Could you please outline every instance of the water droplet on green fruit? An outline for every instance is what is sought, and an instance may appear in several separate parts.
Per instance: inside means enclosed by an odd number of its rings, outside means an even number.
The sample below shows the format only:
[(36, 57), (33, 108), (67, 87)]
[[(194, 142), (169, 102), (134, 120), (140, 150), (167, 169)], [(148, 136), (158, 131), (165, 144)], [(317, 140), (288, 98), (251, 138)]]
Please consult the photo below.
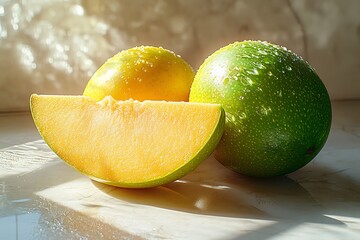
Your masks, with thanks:
[(247, 73), (253, 75), (258, 75), (259, 73), (257, 69), (252, 69), (250, 70), (246, 70)]
[(267, 52), (261, 49), (257, 51), (259, 52), (258, 53), (262, 55), (267, 55)]
[(240, 120), (241, 119), (245, 119), (247, 116), (245, 112), (241, 112), (239, 115)]
[(266, 68), (262, 63), (258, 63), (260, 64), (257, 64), (257, 67), (260, 69), (265, 69)]
[(253, 80), (250, 78), (246, 76), (245, 76), (241, 78), (241, 81), (244, 86), (252, 86), (253, 84)]

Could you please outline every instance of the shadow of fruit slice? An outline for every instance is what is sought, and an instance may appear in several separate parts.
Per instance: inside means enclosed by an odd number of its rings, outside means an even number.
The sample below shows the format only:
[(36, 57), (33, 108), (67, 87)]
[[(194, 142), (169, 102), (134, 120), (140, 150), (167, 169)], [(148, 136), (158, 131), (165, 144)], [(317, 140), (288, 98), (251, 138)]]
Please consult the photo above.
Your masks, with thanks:
[(178, 102), (154, 101), (147, 101), (141, 102), (132, 100), (116, 101), (109, 96), (98, 102), (89, 97), (83, 96), (71, 96), (37, 95), (33, 94), (30, 101), (33, 119), (41, 135), (47, 143), (60, 158), (79, 171), (97, 181), (116, 186), (135, 188), (152, 187), (171, 182), (182, 177), (194, 169), (213, 152), (223, 133), (225, 115), (221, 106), (217, 104)]

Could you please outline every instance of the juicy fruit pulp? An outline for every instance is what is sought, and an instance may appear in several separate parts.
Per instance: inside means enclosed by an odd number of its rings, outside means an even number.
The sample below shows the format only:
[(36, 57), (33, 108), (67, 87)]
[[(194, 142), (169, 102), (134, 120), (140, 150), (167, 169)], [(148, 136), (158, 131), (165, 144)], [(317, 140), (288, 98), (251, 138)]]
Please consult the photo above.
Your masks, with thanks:
[(92, 97), (96, 100), (100, 100), (109, 95), (118, 100), (126, 100), (131, 98), (139, 101), (148, 100), (187, 101), (188, 101), (190, 89), (195, 73), (189, 64), (179, 56), (168, 50), (162, 48), (146, 46), (142, 46), (129, 49), (122, 51), (106, 61), (95, 73), (89, 81), (84, 91), (83, 95)]
[(34, 121), (40, 133), (46, 142), (59, 157), (79, 171), (98, 181), (117, 186), (128, 187), (151, 187), (167, 183), (175, 180), (190, 172), (212, 153), (221, 137), (223, 132), (225, 115), (220, 105), (216, 104), (201, 104), (181, 102), (149, 101), (140, 102), (131, 100), (125, 101), (116, 101), (110, 97), (98, 102), (88, 97), (82, 96), (31, 95), (31, 109)]
[(310, 162), (324, 145), (330, 130), (331, 122), (331, 104), (326, 88), (318, 76), (310, 66), (298, 56), (282, 47), (265, 42), (255, 41), (245, 41), (232, 44), (220, 49), (207, 58), (200, 68), (196, 75), (191, 89), (190, 98), (191, 102), (221, 103), (226, 113), (225, 132), (214, 154), (215, 158), (228, 167), (242, 174), (261, 177), (268, 177), (286, 174), (295, 171)]

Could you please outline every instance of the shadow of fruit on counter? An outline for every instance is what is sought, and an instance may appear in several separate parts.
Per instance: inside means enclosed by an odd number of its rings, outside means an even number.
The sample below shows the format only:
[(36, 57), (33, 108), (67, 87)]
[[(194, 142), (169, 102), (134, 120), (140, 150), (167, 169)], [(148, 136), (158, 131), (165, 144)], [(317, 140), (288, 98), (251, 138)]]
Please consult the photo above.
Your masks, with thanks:
[(93, 181), (93, 184), (107, 194), (122, 201), (128, 202), (134, 204), (146, 205), (160, 208), (199, 214), (218, 216), (260, 219), (288, 219), (297, 221), (336, 224), (341, 224), (341, 222), (325, 216), (324, 217), (321, 205), (317, 203), (303, 187), (295, 181), (287, 177), (282, 177), (267, 179), (251, 178), (240, 175), (225, 168), (212, 157), (211, 157), (193, 172), (181, 179), (166, 185), (154, 188), (140, 189), (127, 189), (114, 187), (106, 185)]
[(179, 180), (164, 186), (145, 189), (126, 189), (103, 185), (102, 183), (92, 182), (99, 188), (111, 196), (127, 202), (179, 211), (201, 214), (224, 216), (231, 216), (235, 217), (242, 216), (261, 216), (262, 212), (257, 209), (250, 206), (245, 202), (240, 199), (233, 197), (230, 189), (223, 188), (223, 189), (212, 186), (184, 180)]

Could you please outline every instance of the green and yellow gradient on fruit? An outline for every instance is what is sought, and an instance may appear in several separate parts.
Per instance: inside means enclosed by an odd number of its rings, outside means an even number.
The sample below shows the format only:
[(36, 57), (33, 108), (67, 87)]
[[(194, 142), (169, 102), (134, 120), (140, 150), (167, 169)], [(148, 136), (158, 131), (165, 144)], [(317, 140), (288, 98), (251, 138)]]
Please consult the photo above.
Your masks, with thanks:
[(331, 124), (331, 105), (328, 93), (323, 83), (313, 69), (300, 57), (285, 48), (265, 42), (257, 41), (245, 41), (231, 44), (220, 49), (207, 58), (198, 71), (192, 86), (190, 96), (190, 102), (218, 103), (222, 105), (226, 113), (225, 132), (214, 154), (215, 158), (224, 165), (237, 172), (247, 175), (261, 177), (269, 177), (287, 174), (304, 166), (317, 155), (325, 143), (329, 133)]
[(106, 61), (95, 73), (89, 81), (84, 91), (83, 95), (91, 97), (96, 100), (100, 100), (109, 95), (118, 100), (126, 100), (131, 98), (139, 101), (148, 100), (188, 101), (190, 89), (195, 74), (192, 68), (183, 58), (168, 50), (159, 47), (145, 46), (136, 47), (122, 51)]
[(132, 188), (139, 188), (152, 187), (168, 183), (180, 178), (193, 170), (214, 151), (222, 135), (225, 121), (225, 114), (220, 104), (156, 101), (145, 101), (141, 102), (132, 100), (116, 101), (110, 95), (99, 102), (87, 96), (71, 96), (37, 95), (31, 95), (30, 105), (33, 119), (42, 137), (54, 152), (67, 163), (82, 173), (97, 181), (116, 186)]

